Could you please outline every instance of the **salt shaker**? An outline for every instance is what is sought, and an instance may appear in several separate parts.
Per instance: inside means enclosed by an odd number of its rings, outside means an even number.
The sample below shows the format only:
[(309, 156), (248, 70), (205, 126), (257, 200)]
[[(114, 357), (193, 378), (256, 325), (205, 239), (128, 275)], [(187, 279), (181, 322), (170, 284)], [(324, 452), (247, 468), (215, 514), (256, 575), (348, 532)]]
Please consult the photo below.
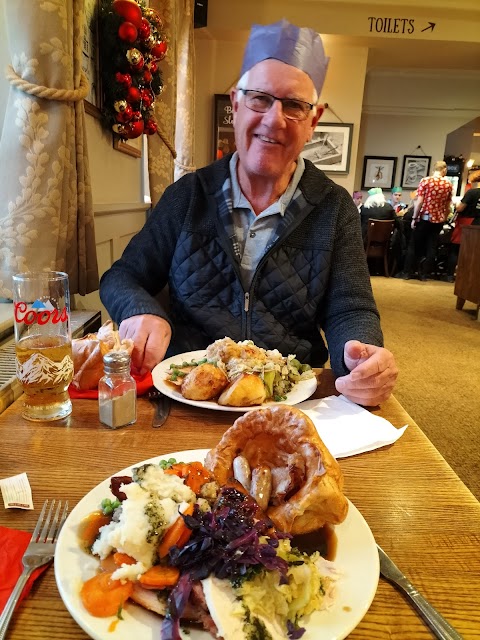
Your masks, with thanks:
[(136, 384), (130, 373), (130, 355), (125, 351), (111, 351), (103, 356), (104, 370), (104, 375), (100, 380), (98, 385), (99, 415), (100, 421), (107, 426), (114, 429), (134, 423), (136, 419)]

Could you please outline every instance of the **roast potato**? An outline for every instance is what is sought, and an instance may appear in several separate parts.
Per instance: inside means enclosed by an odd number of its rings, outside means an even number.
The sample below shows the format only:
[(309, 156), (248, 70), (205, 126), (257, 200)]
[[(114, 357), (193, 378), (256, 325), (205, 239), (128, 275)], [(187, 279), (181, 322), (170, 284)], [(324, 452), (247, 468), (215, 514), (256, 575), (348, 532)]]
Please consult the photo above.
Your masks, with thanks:
[[(218, 445), (207, 454), (205, 464), (220, 485), (227, 483), (234, 475), (234, 460), (240, 455), (245, 457), (252, 472), (252, 483), (255, 469), (270, 468), (272, 477), (272, 491), (266, 513), (280, 530), (296, 535), (316, 530), (327, 523), (336, 524), (344, 521), (348, 510), (348, 502), (342, 491), (343, 485), (343, 476), (339, 466), (320, 438), (313, 423), (308, 416), (294, 407), (280, 404), (247, 412), (236, 421), (224, 434)], [(292, 481), (295, 486), (295, 493), (279, 491), (275, 485), (281, 485), (282, 468), (288, 484)], [(290, 480), (287, 476), (293, 464), (299, 477)], [(295, 456), (301, 456), (302, 460), (295, 460)]]
[(266, 397), (266, 393), (265, 386), (262, 380), (258, 375), (247, 373), (243, 373), (234, 379), (225, 389), (218, 398), (218, 404), (225, 406), (238, 406), (236, 407), (259, 405), (265, 401)]
[(200, 401), (213, 399), (217, 397), (228, 384), (228, 379), (224, 371), (218, 367), (209, 363), (205, 363), (196, 367), (186, 375), (181, 384), (181, 393), (187, 399)]

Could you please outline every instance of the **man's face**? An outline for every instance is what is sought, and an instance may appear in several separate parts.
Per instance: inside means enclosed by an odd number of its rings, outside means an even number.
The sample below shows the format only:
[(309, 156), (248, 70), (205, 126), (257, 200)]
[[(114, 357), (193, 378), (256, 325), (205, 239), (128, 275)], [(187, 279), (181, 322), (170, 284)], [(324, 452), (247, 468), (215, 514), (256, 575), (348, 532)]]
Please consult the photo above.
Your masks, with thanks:
[(353, 198), (354, 202), (357, 207), (362, 203), (362, 195), (358, 195)]
[[(235, 89), (231, 93), (236, 144), (240, 162), (239, 167), (249, 176), (261, 176), (267, 179), (277, 179), (290, 172), (305, 143), (310, 140), (316, 124), (321, 114), (320, 109), (314, 117), (311, 111), (306, 120), (300, 121), (284, 118), (281, 102), (275, 101), (267, 113), (260, 113), (253, 111), (246, 106), (242, 92)], [(270, 59), (258, 63), (249, 72), (247, 89), (259, 90), (280, 98), (293, 98), (313, 103), (314, 86), (308, 75), (296, 68), (276, 60)]]
[(400, 203), (402, 198), (402, 194), (401, 192), (397, 192), (393, 194), (393, 201), (396, 205), (396, 203)]

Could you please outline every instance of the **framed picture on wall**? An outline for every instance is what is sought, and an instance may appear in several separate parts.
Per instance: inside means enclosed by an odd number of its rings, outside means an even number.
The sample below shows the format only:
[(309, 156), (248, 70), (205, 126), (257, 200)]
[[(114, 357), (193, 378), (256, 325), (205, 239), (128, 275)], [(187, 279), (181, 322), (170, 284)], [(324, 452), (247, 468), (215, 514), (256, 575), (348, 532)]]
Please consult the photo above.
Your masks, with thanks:
[(431, 160), (431, 156), (404, 156), (402, 175), (401, 186), (406, 189), (416, 189), (418, 186), (421, 179), (429, 175), (429, 172)]
[(362, 189), (369, 189), (375, 187), (379, 187), (383, 189), (390, 189), (394, 186), (397, 158), (395, 157), (364, 156), (364, 162), (362, 180)]
[(219, 159), (236, 150), (233, 123), (233, 112), (229, 94), (215, 94), (214, 99), (214, 125), (213, 148), (213, 160)]
[(85, 111), (91, 115), (99, 119), (101, 118), (102, 100), (102, 95), (100, 78), (99, 57), (99, 17), (98, 12), (99, 4), (99, 0), (85, 0), (84, 10), (85, 14), (83, 38), (82, 43), (82, 69), (89, 83), (89, 92), (84, 101)]
[(301, 153), (302, 157), (308, 159), (318, 168), (326, 172), (333, 172), (343, 174), (348, 174), (349, 170), (350, 161), (353, 124), (339, 123), (319, 123), (316, 127), (312, 136), (312, 140), (305, 145)]

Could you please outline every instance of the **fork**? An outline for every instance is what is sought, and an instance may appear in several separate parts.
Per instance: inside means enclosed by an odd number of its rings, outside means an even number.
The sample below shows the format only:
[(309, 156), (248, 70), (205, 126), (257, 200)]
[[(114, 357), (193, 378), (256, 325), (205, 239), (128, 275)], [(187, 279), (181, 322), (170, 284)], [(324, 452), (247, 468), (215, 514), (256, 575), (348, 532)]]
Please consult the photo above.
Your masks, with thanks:
[(22, 593), (27, 580), (35, 569), (49, 563), (53, 560), (57, 538), (64, 523), (68, 512), (68, 501), (66, 501), (62, 513), (62, 502), (59, 500), (55, 511), (56, 500), (52, 500), (47, 513), (48, 498), (44, 504), (32, 535), (31, 540), (25, 551), (22, 559), (23, 571), (18, 579), (14, 589), (8, 600), (0, 617), (0, 640), (4, 639), (13, 613)]

